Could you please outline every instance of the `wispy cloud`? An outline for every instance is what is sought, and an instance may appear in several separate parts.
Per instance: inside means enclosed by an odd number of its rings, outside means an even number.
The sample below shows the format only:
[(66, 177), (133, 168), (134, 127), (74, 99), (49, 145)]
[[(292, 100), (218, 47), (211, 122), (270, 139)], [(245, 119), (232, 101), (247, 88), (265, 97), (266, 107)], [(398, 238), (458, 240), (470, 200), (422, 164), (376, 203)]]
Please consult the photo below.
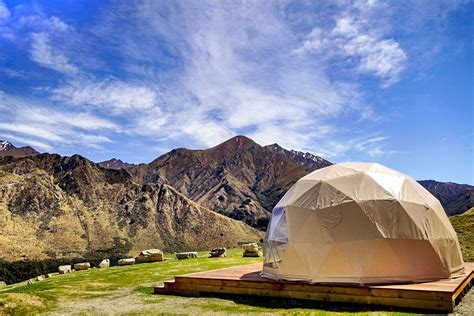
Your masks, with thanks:
[(77, 67), (71, 63), (66, 56), (54, 49), (50, 43), (49, 39), (48, 34), (44, 33), (32, 33), (31, 36), (32, 42), (31, 47), (31, 59), (36, 62), (40, 65), (60, 72), (66, 74), (75, 74), (79, 71)]
[(84, 112), (71, 111), (66, 109), (55, 109), (49, 106), (42, 105), (34, 101), (10, 96), (4, 93), (0, 93), (0, 114), (3, 120), (0, 123), (0, 133), (10, 132), (7, 134), (15, 133), (19, 141), (31, 140), (39, 144), (45, 149), (66, 147), (76, 144), (80, 144), (85, 147), (98, 148), (100, 144), (113, 142), (110, 138), (102, 133), (120, 131), (120, 127), (114, 123), (106, 119), (98, 117), (90, 113)]
[(397, 41), (392, 38), (383, 38), (383, 32), (379, 29), (373, 29), (368, 21), (356, 15), (345, 13), (340, 17), (336, 17), (334, 27), (330, 29), (323, 29), (319, 27), (315, 27), (300, 46), (293, 51), (298, 54), (309, 53), (333, 59), (341, 59), (339, 61), (355, 68), (357, 72), (372, 74), (382, 79), (384, 88), (398, 81), (401, 73), (404, 69), (408, 58), (406, 54)]
[(40, 138), (44, 140), (48, 140), (54, 142), (64, 142), (65, 140), (64, 138), (54, 133), (43, 127), (18, 123), (0, 123), (0, 130), (4, 130), (8, 131), (15, 132), (26, 135)]
[[(160, 87), (160, 100), (157, 104), (158, 110), (154, 110), (162, 135), (168, 133), (167, 138), (178, 139), (182, 137), (193, 138), (195, 142), (210, 146), (238, 133), (246, 133), (254, 136), (257, 141), (267, 141), (277, 128), (287, 134), (299, 135), (289, 145), (308, 149), (312, 136), (317, 134), (319, 125), (314, 122), (337, 115), (343, 111), (355, 111), (360, 96), (355, 86), (350, 83), (331, 80), (316, 61), (309, 57), (292, 55), (290, 48), (297, 44), (296, 35), (278, 12), (278, 6), (262, 2), (256, 2), (251, 5), (243, 3), (204, 3), (185, 6), (148, 2), (132, 11), (134, 15), (128, 17), (130, 10), (118, 8), (120, 19), (139, 22), (126, 27), (136, 27), (140, 38), (158, 36), (166, 43), (180, 38), (178, 45), (169, 47), (181, 58), (183, 64), (179, 72), (175, 74), (173, 82), (164, 88)], [(137, 127), (142, 128), (150, 124), (143, 124), (143, 118), (139, 118)], [(134, 39), (126, 39), (129, 46)], [(173, 91), (181, 91), (178, 97)], [(149, 132), (157, 133), (152, 127)], [(129, 57), (141, 58), (133, 54)], [(153, 81), (160, 80), (154, 76)], [(171, 14), (163, 14), (163, 10)], [(272, 58), (266, 58), (271, 53)]]
[(139, 110), (148, 109), (154, 106), (157, 101), (157, 96), (155, 92), (147, 86), (130, 84), (119, 80), (113, 80), (93, 81), (86, 79), (76, 79), (70, 81), (65, 85), (52, 90), (54, 100), (57, 100), (74, 105), (81, 106), (92, 106), (101, 107), (107, 110), (121, 111), (130, 110)]

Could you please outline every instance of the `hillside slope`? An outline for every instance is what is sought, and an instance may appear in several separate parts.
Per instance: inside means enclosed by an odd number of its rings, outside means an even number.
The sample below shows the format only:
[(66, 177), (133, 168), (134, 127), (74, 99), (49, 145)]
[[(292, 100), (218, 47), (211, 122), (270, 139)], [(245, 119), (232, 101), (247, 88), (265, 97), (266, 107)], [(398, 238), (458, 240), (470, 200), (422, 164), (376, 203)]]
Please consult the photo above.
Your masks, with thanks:
[(463, 254), (464, 261), (473, 262), (474, 260), (474, 208), (472, 208), (463, 214), (451, 216), (449, 217), (454, 228), (457, 233)]
[(106, 254), (123, 254), (147, 248), (159, 248), (170, 251), (205, 249), (217, 246), (231, 246), (243, 241), (259, 241), (263, 234), (243, 223), (218, 214), (197, 204), (184, 196), (168, 185), (147, 183), (142, 185), (135, 183), (128, 172), (124, 170), (113, 170), (105, 169), (80, 156), (62, 157), (58, 155), (43, 154), (37, 156), (18, 159), (0, 158), (0, 228), (3, 232), (0, 236), (0, 245), (3, 260), (18, 260), (24, 258), (54, 258), (84, 256), (90, 256), (99, 251)]

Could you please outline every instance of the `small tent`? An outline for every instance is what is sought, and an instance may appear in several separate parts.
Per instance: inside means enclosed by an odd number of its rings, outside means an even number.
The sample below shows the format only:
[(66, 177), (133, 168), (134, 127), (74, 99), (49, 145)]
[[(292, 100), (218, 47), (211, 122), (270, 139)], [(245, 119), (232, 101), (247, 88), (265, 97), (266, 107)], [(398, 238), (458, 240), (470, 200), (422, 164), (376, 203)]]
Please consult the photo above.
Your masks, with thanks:
[(264, 243), (264, 261), (262, 276), (273, 279), (318, 282), (367, 284), (417, 282), (448, 278), (463, 274), (463, 261), (457, 236), (439, 201), (412, 178), (376, 163), (341, 163), (314, 171), (296, 182), (274, 208)]

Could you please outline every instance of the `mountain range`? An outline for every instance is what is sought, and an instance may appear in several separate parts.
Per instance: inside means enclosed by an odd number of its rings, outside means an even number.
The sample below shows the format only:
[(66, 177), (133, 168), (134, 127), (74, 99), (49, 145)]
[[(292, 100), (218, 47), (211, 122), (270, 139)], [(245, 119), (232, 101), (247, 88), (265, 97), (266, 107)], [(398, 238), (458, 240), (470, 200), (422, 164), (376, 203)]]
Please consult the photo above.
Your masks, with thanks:
[[(78, 155), (64, 157), (54, 154), (40, 154), (30, 147), (17, 148), (4, 140), (0, 152), (0, 227), (3, 232), (0, 236), (0, 249), (5, 260), (17, 260), (23, 258), (57, 258), (90, 255), (97, 252), (126, 254), (146, 248), (161, 248), (168, 251), (202, 249), (218, 246), (231, 246), (244, 241), (257, 241), (261, 239), (269, 220), (272, 208), (289, 188), (301, 177), (312, 171), (333, 164), (327, 160), (313, 154), (284, 149), (277, 144), (261, 146), (245, 136), (236, 136), (221, 144), (206, 150), (175, 149), (157, 158), (150, 163), (130, 164), (117, 159), (96, 163)], [(473, 186), (439, 182), (428, 180), (419, 182), (440, 199), (448, 214), (461, 213), (473, 204)]]
[[(100, 165), (107, 168), (126, 169), (139, 178), (141, 182), (153, 182), (161, 180), (174, 186), (182, 193), (201, 204), (232, 217), (246, 221), (253, 226), (261, 228), (266, 225), (258, 225), (254, 222), (259, 220), (265, 224), (265, 217), (286, 190), (300, 177), (315, 170), (331, 165), (331, 162), (311, 153), (285, 149), (277, 144), (261, 146), (244, 136), (238, 136), (222, 144), (207, 150), (190, 150), (182, 148), (176, 149), (158, 158), (149, 164), (136, 165), (124, 163), (117, 159), (101, 162)], [(451, 182), (441, 182), (433, 180), (420, 180), (418, 182), (440, 200), (448, 215), (460, 214), (470, 209), (474, 204), (474, 186), (466, 184), (459, 184)], [(273, 173), (275, 164), (281, 164), (286, 180), (282, 182), (282, 173)], [(269, 178), (267, 184), (256, 178), (263, 170)], [(260, 217), (256, 219), (248, 216), (249, 208), (261, 210), (255, 215)], [(216, 159), (208, 158), (216, 156), (215, 152), (224, 153), (237, 152), (235, 157), (231, 154), (223, 154)], [(231, 194), (221, 188), (228, 182), (233, 190)], [(241, 177), (236, 179), (235, 175), (240, 173), (248, 175), (252, 174), (250, 178)], [(251, 199), (251, 204), (237, 205), (246, 200), (245, 196)], [(256, 157), (261, 160), (256, 164), (248, 163)], [(221, 183), (219, 190), (210, 191), (215, 187), (216, 183)], [(202, 168), (210, 169), (213, 173), (208, 170), (203, 174)], [(194, 175), (201, 175), (200, 179)]]

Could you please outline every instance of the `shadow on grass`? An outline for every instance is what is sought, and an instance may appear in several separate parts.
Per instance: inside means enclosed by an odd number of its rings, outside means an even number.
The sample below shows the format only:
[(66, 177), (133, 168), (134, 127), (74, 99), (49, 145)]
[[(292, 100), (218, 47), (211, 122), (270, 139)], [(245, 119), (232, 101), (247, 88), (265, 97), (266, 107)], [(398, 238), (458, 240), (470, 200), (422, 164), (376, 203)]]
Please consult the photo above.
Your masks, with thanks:
[[(327, 302), (317, 301), (298, 299), (280, 298), (260, 296), (251, 296), (231, 294), (221, 294), (200, 292), (200, 297), (213, 298), (218, 298), (232, 301), (236, 304), (241, 305), (246, 305), (250, 307), (273, 310), (283, 309), (292, 312), (291, 310), (297, 310), (301, 309), (306, 310), (310, 309), (324, 312), (353, 313), (355, 312), (370, 313), (374, 312), (396, 314), (439, 314), (439, 311), (422, 310), (398, 307), (378, 306), (373, 305), (355, 304), (335, 302)], [(224, 311), (218, 306), (216, 306), (216, 311)]]

